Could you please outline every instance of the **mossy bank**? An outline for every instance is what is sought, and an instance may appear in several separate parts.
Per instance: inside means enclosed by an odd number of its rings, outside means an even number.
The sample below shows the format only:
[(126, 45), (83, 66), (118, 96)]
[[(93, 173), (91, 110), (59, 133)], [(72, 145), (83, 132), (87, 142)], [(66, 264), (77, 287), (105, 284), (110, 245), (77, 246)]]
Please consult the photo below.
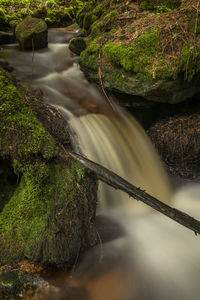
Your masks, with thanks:
[(99, 74), (101, 74), (104, 86), (108, 89), (115, 91), (132, 95), (141, 96), (148, 100), (152, 100), (158, 102), (177, 103), (185, 100), (199, 93), (200, 48), (198, 0), (184, 1), (159, 0), (151, 1), (115, 1), (97, 0), (91, 9), (91, 2), (84, 6), (76, 15), (76, 20), (83, 29), (87, 35), (86, 41), (88, 46), (80, 55), (80, 63), (82, 68), (89, 78), (93, 80), (99, 81)]
[(0, 264), (27, 258), (31, 261), (37, 261), (47, 264), (72, 264), (79, 253), (84, 249), (95, 243), (95, 235), (92, 223), (95, 214), (96, 198), (96, 181), (80, 164), (68, 158), (64, 159), (58, 149), (58, 143), (36, 118), (31, 108), (36, 106), (35, 100), (30, 97), (23, 98), (13, 83), (12, 78), (4, 70), (0, 68), (0, 166), (0, 177), (2, 188), (0, 194)]

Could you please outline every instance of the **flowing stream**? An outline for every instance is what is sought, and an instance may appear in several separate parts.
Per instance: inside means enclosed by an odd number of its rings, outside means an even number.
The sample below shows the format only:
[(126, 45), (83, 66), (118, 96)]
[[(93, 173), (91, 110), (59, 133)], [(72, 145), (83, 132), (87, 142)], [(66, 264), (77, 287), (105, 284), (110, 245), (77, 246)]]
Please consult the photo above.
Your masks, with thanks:
[[(1, 52), (1, 57), (5, 58), (14, 68), (18, 78), (41, 88), (48, 103), (57, 107), (69, 123), (74, 134), (72, 140), (76, 151), (83, 154), (92, 160), (103, 165), (162, 201), (174, 205), (200, 219), (200, 188), (197, 184), (181, 188), (175, 193), (171, 188), (170, 183), (160, 160), (149, 139), (142, 128), (134, 118), (113, 102), (111, 106), (96, 87), (86, 80), (77, 63), (77, 58), (71, 54), (66, 44), (74, 34), (65, 31), (51, 30), (49, 34), (49, 48), (32, 53), (19, 51), (16, 45), (7, 46)], [(78, 299), (87, 300), (187, 300), (199, 300), (200, 290), (199, 280), (200, 272), (200, 239), (191, 232), (166, 217), (154, 212), (149, 208), (128, 197), (125, 193), (118, 191), (99, 182), (99, 196), (98, 214), (106, 216), (112, 222), (117, 223), (125, 230), (119, 237), (99, 245), (87, 253), (81, 263), (72, 274), (71, 279), (66, 282), (69, 286), (84, 289), (85, 293), (80, 295)]]

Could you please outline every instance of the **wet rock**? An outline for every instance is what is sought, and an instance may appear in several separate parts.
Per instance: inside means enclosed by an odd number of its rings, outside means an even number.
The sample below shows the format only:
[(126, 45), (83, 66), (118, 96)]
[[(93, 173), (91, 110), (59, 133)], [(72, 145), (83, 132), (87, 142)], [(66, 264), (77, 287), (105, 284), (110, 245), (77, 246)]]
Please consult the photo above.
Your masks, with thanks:
[(13, 34), (9, 32), (6, 32), (0, 31), (0, 45), (6, 44), (10, 44), (15, 42), (15, 38)]
[(184, 178), (191, 179), (200, 179), (200, 162), (199, 158), (200, 150), (200, 114), (199, 109), (197, 103), (193, 103), (195, 112), (190, 112), (188, 108), (185, 114), (181, 113), (173, 116), (167, 117), (155, 123), (148, 131), (149, 136), (157, 149), (160, 155), (167, 165), (170, 172)]
[[(141, 77), (136, 73), (131, 72), (117, 66), (109, 63), (110, 64), (103, 64), (101, 70), (102, 74), (102, 78), (104, 78), (104, 87), (108, 90), (119, 93), (124, 94), (131, 96), (135, 96), (140, 97), (149, 101), (160, 103), (167, 103), (174, 104), (182, 102), (196, 95), (200, 94), (200, 88), (199, 84), (200, 76), (197, 72), (190, 81), (185, 81), (183, 74), (179, 74), (176, 79), (165, 79), (145, 77)], [(81, 67), (88, 79), (94, 81), (99, 82), (98, 67), (98, 53), (99, 45), (92, 44), (84, 50), (81, 54), (80, 59), (80, 63)]]
[(79, 37), (75, 37), (77, 38), (73, 38), (70, 42), (69, 45), (69, 49), (74, 53), (78, 55), (80, 55), (82, 51), (84, 51), (86, 48), (86, 43), (84, 39), (85, 38)]
[(41, 278), (33, 275), (27, 272), (19, 270), (12, 270), (14, 271), (9, 271), (5, 272), (0, 275), (0, 293), (1, 299), (10, 299), (14, 297), (14, 299), (18, 299), (21, 293), (25, 292), (30, 291), (31, 294), (38, 289), (48, 289), (49, 285), (48, 283)]
[(46, 24), (42, 19), (34, 18), (30, 17), (32, 16), (27, 16), (25, 19), (16, 26), (15, 34), (18, 41), (22, 50), (26, 50), (39, 49), (47, 47), (48, 43), (48, 29)]

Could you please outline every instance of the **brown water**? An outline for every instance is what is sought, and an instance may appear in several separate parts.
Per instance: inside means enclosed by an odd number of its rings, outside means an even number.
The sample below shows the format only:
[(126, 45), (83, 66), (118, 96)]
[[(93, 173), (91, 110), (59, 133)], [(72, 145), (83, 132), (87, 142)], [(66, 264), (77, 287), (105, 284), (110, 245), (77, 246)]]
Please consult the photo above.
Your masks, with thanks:
[[(86, 253), (79, 265), (74, 268), (70, 276), (63, 275), (62, 278), (57, 278), (57, 284), (61, 286), (61, 290), (67, 287), (71, 298), (65, 299), (96, 300), (192, 300), (199, 300), (200, 290), (199, 280), (200, 270), (200, 240), (193, 233), (165, 217), (150, 210), (122, 193), (99, 183), (99, 205), (98, 212), (107, 216), (110, 222), (118, 223), (124, 230), (124, 234), (102, 243), (87, 253)], [(159, 159), (149, 139), (139, 124), (126, 112), (113, 103), (115, 113), (95, 86), (87, 82), (77, 63), (77, 58), (71, 55), (66, 44), (61, 44), (72, 37), (66, 32), (59, 33), (52, 30), (50, 34), (50, 42), (49, 49), (35, 52), (34, 57), (34, 69), (32, 63), (34, 55), (30, 52), (19, 52), (14, 45), (3, 50), (3, 54), (15, 69), (16, 74), (20, 79), (40, 87), (44, 93), (47, 102), (58, 107), (71, 126), (75, 134), (72, 139), (76, 151), (84, 153), (87, 157), (109, 168), (136, 185), (146, 190), (151, 194), (165, 202), (172, 201), (178, 208), (189, 212), (200, 219), (200, 189), (199, 185), (184, 187), (175, 193), (171, 190), (169, 180)], [(99, 232), (99, 240), (104, 240), (106, 228), (103, 233)], [(75, 287), (81, 293), (74, 295), (70, 290)], [(53, 298), (58, 299), (59, 295)]]

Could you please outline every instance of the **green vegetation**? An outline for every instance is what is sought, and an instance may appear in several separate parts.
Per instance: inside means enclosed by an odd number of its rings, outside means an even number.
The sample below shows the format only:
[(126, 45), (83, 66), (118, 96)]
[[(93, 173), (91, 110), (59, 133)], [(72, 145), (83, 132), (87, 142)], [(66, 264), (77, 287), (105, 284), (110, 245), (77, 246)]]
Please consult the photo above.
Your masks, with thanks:
[(179, 66), (180, 70), (180, 71), (184, 73), (185, 80), (190, 81), (191, 81), (195, 74), (200, 71), (200, 46), (196, 47), (197, 48), (186, 46), (188, 45), (184, 45), (182, 51), (182, 53)]
[(100, 35), (101, 31), (103, 27), (103, 23), (102, 21), (98, 21), (98, 20), (94, 22), (91, 26), (91, 34), (92, 38), (94, 38)]
[[(0, 264), (6, 263), (15, 260), (27, 258), (33, 261), (39, 261), (43, 263), (48, 263), (57, 264), (69, 261), (73, 261), (81, 247), (87, 244), (85, 240), (90, 229), (90, 219), (94, 216), (95, 204), (95, 184), (85, 173), (85, 169), (78, 163), (70, 160), (64, 161), (60, 161), (57, 157), (57, 150), (53, 139), (35, 117), (27, 104), (31, 104), (31, 98), (24, 101), (19, 92), (13, 84), (12, 79), (4, 70), (0, 69), (0, 157), (1, 168), (4, 161), (1, 157), (7, 157), (6, 164), (1, 177), (1, 182), (0, 187), (4, 183), (6, 185), (0, 194)], [(6, 180), (2, 181), (8, 167), (18, 179), (18, 183), (9, 190), (10, 186)], [(91, 194), (91, 189), (94, 189)]]
[(159, 12), (163, 12), (168, 11), (175, 8), (176, 4), (176, 0), (142, 0), (141, 3), (141, 8), (149, 10), (155, 10)]
[(31, 154), (41, 153), (44, 158), (50, 158), (54, 155), (55, 148), (53, 140), (43, 127), (37, 120), (31, 111), (26, 105), (20, 94), (14, 85), (11, 78), (5, 71), (0, 68), (0, 137), (0, 151), (3, 157), (5, 155), (9, 155), (12, 157), (22, 157), (25, 159)]
[[(84, 178), (84, 170), (78, 163), (61, 165), (60, 163), (46, 162), (42, 159), (38, 159), (31, 163), (29, 162), (21, 164), (19, 161), (14, 160), (14, 171), (23, 174), (21, 182), (0, 215), (0, 234), (6, 242), (6, 249), (10, 249), (6, 260), (21, 259), (25, 257), (31, 260), (41, 261), (44, 263), (59, 263), (62, 258), (59, 257), (58, 249), (56, 246), (57, 232), (61, 231), (62, 237), (65, 241), (59, 241), (58, 247), (63, 247), (63, 253), (59, 253), (65, 256), (66, 261), (75, 256), (77, 249), (81, 247), (80, 230), (81, 232), (81, 221), (79, 215), (79, 211), (84, 209), (78, 207), (82, 202), (83, 208), (87, 208), (87, 192), (88, 186), (87, 182)], [(81, 183), (78, 190), (77, 183)], [(0, 257), (2, 263), (4, 258)], [(5, 245), (1, 245), (3, 250)], [(15, 249), (14, 253), (11, 249)]]
[(96, 41), (95, 40), (86, 48), (87, 49), (83, 51), (80, 56), (80, 64), (81, 64), (85, 67), (95, 71), (98, 69), (98, 51), (100, 47)]
[(147, 75), (153, 66), (153, 57), (158, 49), (159, 35), (159, 29), (155, 28), (142, 34), (134, 43), (126, 44), (116, 44), (112, 42), (107, 44), (103, 46), (103, 55), (106, 59), (112, 63), (117, 65), (123, 67), (124, 70)]

